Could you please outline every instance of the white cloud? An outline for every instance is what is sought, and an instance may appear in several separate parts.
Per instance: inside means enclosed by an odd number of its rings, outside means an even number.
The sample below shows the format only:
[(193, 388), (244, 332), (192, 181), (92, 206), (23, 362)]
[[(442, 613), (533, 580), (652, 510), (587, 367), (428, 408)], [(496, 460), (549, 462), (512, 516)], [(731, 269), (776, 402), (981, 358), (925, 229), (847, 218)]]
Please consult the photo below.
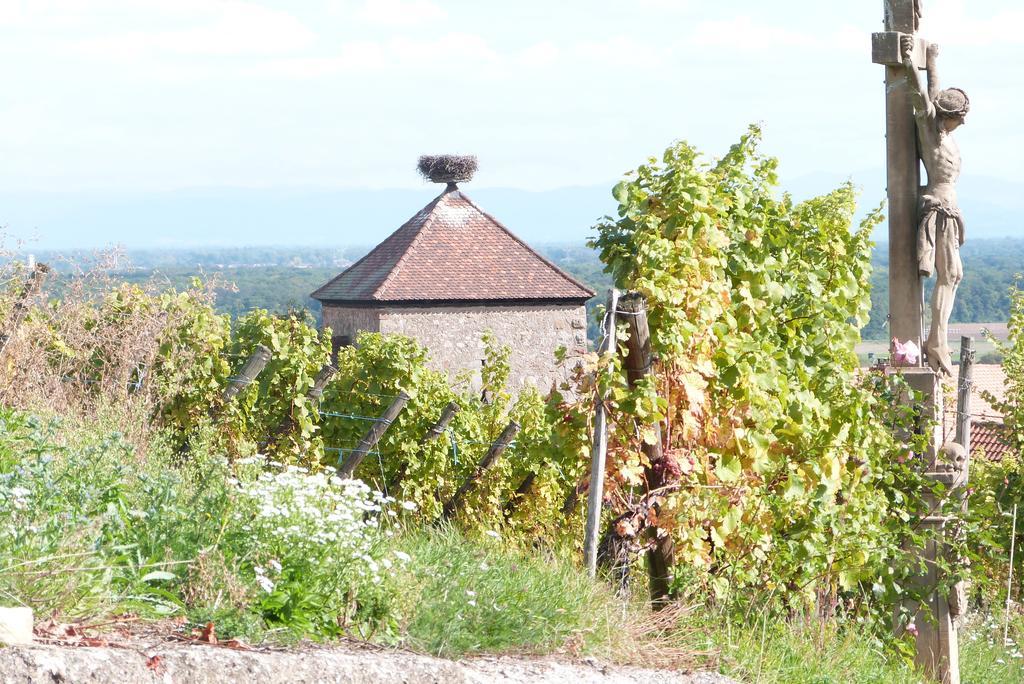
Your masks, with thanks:
[(871, 46), (871, 35), (862, 29), (851, 25), (844, 25), (839, 28), (830, 41), (832, 45), (841, 50), (848, 52), (857, 52), (866, 55), (870, 54)]
[(964, 0), (934, 0), (927, 5), (920, 30), (920, 34), (931, 40), (943, 45), (971, 46), (1016, 45), (1024, 44), (1024, 34), (1019, 27), (1024, 26), (1024, 9), (1008, 9), (982, 16), (985, 7), (980, 3), (972, 3), (969, 10)]
[(781, 27), (757, 23), (749, 16), (738, 16), (727, 20), (701, 22), (694, 28), (691, 43), (699, 46), (727, 48), (731, 50), (742, 51), (762, 50), (784, 46), (791, 47), (808, 47), (821, 45), (822, 40), (817, 34), (792, 31)]
[(636, 0), (640, 7), (658, 10), (669, 11), (678, 11), (690, 9), (693, 5), (692, 0)]
[(23, 19), (24, 11), (23, 3), (19, 0), (0, 0), (0, 27), (7, 25), (14, 25), (18, 23)]
[(214, 15), (208, 23), (186, 30), (160, 36), (160, 46), (169, 51), (203, 54), (249, 54), (294, 52), (315, 43), (315, 34), (297, 18), (287, 13), (244, 2), (210, 3)]
[(258, 67), (258, 72), (296, 78), (314, 78), (352, 71), (390, 71), (415, 72), (442, 68), (465, 69), (496, 65), (503, 62), (503, 58), (491, 48), (485, 39), (478, 35), (453, 32), (428, 40), (412, 39), (400, 37), (382, 41), (355, 41), (343, 44), (336, 55), (322, 58), (293, 58), (279, 59)]
[(635, 40), (627, 36), (617, 36), (604, 41), (579, 43), (575, 46), (574, 53), (584, 60), (612, 65), (641, 66), (653, 66), (661, 63), (668, 57), (670, 50), (651, 44)]
[(363, 19), (371, 23), (389, 26), (413, 26), (445, 18), (446, 14), (441, 8), (429, 0), (367, 0), (357, 15)]
[(555, 62), (558, 58), (561, 52), (557, 46), (551, 41), (544, 41), (530, 46), (523, 50), (519, 55), (517, 61), (521, 64), (528, 67), (540, 67), (547, 66)]
[[(20, 5), (17, 12), (13, 11), (14, 0), (0, 0), (0, 26), (5, 17), (38, 44), (53, 41), (53, 51), (66, 55), (105, 59), (131, 59), (154, 53), (166, 53), (214, 56), (276, 54), (294, 52), (314, 44), (316, 34), (292, 14), (242, 0), (142, 0), (133, 2), (103, 0), (87, 3), (64, 0), (44, 0)], [(109, 25), (126, 27), (110, 32)], [(106, 21), (110, 16), (117, 16), (118, 22)]]

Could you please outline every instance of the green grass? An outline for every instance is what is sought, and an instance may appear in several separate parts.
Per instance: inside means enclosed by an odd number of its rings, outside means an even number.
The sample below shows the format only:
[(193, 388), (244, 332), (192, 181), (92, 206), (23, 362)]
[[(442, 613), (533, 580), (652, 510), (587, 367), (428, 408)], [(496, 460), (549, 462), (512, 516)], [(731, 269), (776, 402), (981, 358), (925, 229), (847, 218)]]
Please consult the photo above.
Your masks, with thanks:
[(486, 534), (472, 541), (453, 529), (409, 531), (398, 540), (398, 546), (413, 558), (401, 583), (408, 597), (409, 616), (403, 630), (408, 647), (441, 656), (454, 657), (471, 653), (511, 651), (548, 652), (564, 649), (570, 643), (582, 648), (603, 646), (620, 639), (625, 607), (605, 586), (589, 581), (575, 564), (546, 550), (520, 550)]
[(961, 677), (963, 684), (1018, 684), (1024, 681), (1024, 655), (1017, 644), (1024, 635), (1024, 616), (1017, 614), (1010, 623), (1009, 642), (1004, 645), (1002, 616), (998, 614), (985, 616), (976, 614), (969, 617), (967, 625), (962, 631), (960, 637), (960, 651)]
[[(718, 670), (743, 682), (768, 684), (923, 684), (924, 678), (890, 646), (884, 645), (865, 628), (833, 621), (807, 620), (785, 621), (771, 618), (765, 623), (729, 623), (705, 614), (697, 641), (690, 642), (693, 647), (718, 648), (720, 653)], [(1011, 623), (1011, 643), (1004, 647), (1002, 643), (1002, 624), (998, 616), (972, 615), (960, 632), (961, 681), (965, 684), (1019, 684), (1024, 681), (1024, 656), (1013, 641), (1016, 634), (1024, 634), (1024, 618), (1018, 614)]]
[(721, 650), (721, 672), (744, 682), (757, 682), (763, 684), (915, 684), (922, 679), (899, 657), (889, 651), (866, 629), (815, 620), (790, 622), (770, 620), (761, 624), (751, 623), (724, 630), (711, 628), (707, 635)]

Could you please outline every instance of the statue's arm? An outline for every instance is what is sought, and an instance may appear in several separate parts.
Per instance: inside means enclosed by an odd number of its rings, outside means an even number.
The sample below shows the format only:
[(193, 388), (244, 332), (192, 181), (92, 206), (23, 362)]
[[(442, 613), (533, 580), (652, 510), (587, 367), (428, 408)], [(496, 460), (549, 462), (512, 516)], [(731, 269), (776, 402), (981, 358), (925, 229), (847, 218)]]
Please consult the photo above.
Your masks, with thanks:
[(934, 43), (929, 43), (926, 54), (926, 69), (928, 84), (928, 97), (929, 101), (934, 102), (938, 95), (941, 89), (939, 83), (937, 68), (938, 45)]
[[(932, 118), (936, 114), (930, 98), (922, 89), (917, 67), (913, 62), (914, 36), (904, 35), (901, 41), (902, 62), (904, 67), (909, 94), (914, 108), (916, 117), (920, 118)], [(929, 73), (929, 85), (933, 79)], [(929, 58), (929, 62), (934, 61)]]

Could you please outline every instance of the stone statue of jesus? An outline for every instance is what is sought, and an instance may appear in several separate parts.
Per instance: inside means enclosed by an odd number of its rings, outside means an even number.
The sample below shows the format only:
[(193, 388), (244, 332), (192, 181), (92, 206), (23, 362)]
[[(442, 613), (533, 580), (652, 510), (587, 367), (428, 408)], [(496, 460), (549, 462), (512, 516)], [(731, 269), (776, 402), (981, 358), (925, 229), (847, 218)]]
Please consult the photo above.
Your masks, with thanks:
[(965, 237), (963, 220), (957, 204), (955, 185), (961, 171), (961, 155), (951, 132), (964, 123), (970, 103), (964, 91), (954, 88), (939, 91), (936, 63), (938, 47), (931, 43), (926, 51), (927, 92), (923, 92), (913, 60), (914, 37), (905, 34), (901, 39), (901, 55), (916, 119), (920, 154), (927, 173), (927, 185), (920, 191), (918, 241), (918, 269), (921, 276), (937, 276), (931, 306), (931, 327), (924, 347), (931, 369), (948, 376), (952, 376), (952, 364), (948, 342), (948, 323), (957, 288), (964, 275), (959, 251)]

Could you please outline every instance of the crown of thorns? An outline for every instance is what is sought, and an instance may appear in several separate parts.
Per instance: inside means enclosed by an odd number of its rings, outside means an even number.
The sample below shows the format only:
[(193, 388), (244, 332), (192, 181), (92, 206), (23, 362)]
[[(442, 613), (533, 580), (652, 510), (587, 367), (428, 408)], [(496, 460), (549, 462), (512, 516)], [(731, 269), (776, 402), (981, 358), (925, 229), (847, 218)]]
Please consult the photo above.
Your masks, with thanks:
[(478, 167), (477, 157), (470, 155), (424, 155), (419, 158), (417, 168), (424, 178), (435, 183), (450, 183), (463, 182), (471, 180)]
[(965, 116), (968, 112), (970, 108), (969, 100), (966, 94), (963, 90), (956, 88), (948, 88), (939, 93), (935, 100), (934, 105), (939, 115), (946, 116)]

